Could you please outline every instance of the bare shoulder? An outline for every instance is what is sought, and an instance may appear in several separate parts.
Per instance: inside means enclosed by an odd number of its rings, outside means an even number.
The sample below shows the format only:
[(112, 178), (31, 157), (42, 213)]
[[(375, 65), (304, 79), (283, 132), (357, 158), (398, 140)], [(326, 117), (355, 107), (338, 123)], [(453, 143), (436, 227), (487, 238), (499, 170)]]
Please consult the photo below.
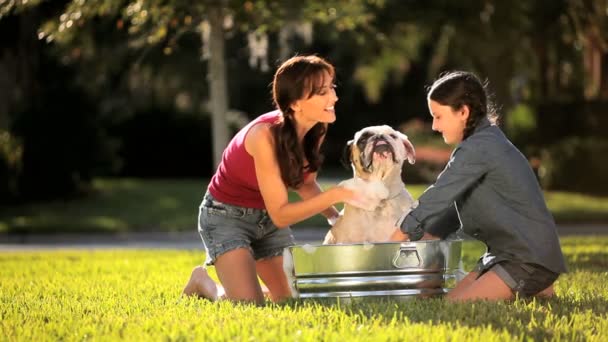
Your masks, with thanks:
[(271, 124), (267, 123), (260, 123), (250, 128), (245, 139), (245, 147), (248, 153), (253, 156), (261, 152), (268, 152), (268, 149), (272, 149), (273, 145), (273, 138), (271, 128)]

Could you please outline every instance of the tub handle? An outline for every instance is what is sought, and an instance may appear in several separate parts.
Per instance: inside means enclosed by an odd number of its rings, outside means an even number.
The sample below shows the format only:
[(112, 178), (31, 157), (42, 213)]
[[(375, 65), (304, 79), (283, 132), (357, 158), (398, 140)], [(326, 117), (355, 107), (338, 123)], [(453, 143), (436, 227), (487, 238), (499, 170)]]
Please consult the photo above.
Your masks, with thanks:
[(406, 247), (402, 246), (396, 253), (392, 261), (393, 266), (400, 269), (407, 268), (418, 268), (420, 265), (420, 259), (416, 247)]

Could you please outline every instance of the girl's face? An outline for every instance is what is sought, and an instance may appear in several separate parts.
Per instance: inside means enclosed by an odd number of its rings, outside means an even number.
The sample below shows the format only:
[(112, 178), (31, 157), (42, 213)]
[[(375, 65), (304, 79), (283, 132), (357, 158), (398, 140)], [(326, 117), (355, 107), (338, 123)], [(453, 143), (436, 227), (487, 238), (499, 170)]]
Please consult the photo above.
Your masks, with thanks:
[(292, 107), (298, 118), (298, 120), (303, 120), (315, 122), (332, 123), (336, 120), (335, 110), (334, 108), (335, 104), (338, 100), (332, 78), (329, 73), (325, 73), (322, 84), (318, 91), (310, 97), (307, 96), (296, 101)]
[(441, 104), (430, 99), (428, 103), (431, 115), (433, 118), (432, 128), (433, 130), (441, 133), (446, 144), (459, 144), (463, 139), (464, 131), (469, 114), (468, 108), (465, 104), (461, 109), (455, 111), (450, 106)]

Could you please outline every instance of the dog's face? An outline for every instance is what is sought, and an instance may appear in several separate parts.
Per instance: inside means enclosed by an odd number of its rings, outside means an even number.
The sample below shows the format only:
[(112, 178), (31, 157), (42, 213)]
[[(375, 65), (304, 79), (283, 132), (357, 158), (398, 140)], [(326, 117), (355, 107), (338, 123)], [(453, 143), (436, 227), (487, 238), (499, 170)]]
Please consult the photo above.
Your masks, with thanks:
[(383, 180), (391, 174), (397, 169), (400, 175), (402, 164), (406, 159), (412, 165), (415, 161), (415, 150), (406, 135), (399, 132), (386, 125), (366, 127), (355, 134), (354, 139), (348, 142), (345, 152), (353, 168), (355, 175), (363, 179), (376, 179)]
[(405, 160), (412, 164), (415, 162), (415, 150), (406, 136), (387, 125), (367, 127), (356, 133), (354, 139), (349, 142), (345, 151), (345, 159), (350, 161), (354, 172), (354, 177), (339, 184), (365, 195), (369, 203), (345, 203), (341, 216), (327, 234), (324, 243), (329, 244), (342, 243), (387, 242), (395, 230), (395, 224), (402, 215), (410, 210), (414, 202), (412, 197), (405, 187), (401, 177), (402, 167)]

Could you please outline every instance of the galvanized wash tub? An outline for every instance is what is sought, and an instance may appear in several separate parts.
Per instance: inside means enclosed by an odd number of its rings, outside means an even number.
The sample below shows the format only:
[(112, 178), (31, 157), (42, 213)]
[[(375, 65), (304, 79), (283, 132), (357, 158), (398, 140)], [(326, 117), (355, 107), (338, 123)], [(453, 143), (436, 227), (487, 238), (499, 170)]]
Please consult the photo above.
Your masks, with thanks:
[(461, 261), (462, 240), (427, 240), (425, 241), (328, 245), (298, 245), (286, 248), (284, 252), (284, 266), (294, 298), (357, 297), (384, 296), (431, 296), (446, 294), (462, 276)]

